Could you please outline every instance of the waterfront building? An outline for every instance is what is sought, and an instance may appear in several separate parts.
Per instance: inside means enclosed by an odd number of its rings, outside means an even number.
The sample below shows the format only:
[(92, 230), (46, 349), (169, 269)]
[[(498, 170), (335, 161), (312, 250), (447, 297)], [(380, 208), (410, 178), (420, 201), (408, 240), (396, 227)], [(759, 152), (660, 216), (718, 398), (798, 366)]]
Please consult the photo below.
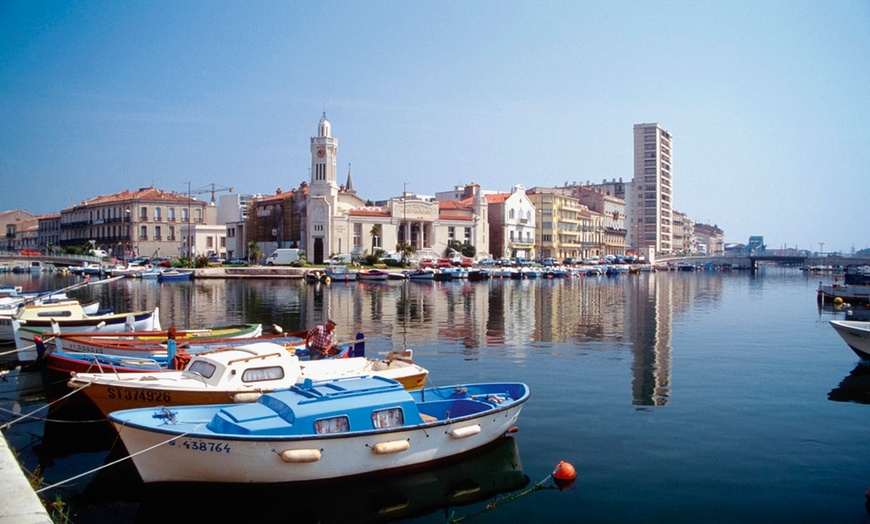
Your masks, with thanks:
[(29, 231), (34, 227), (38, 227), (38, 218), (24, 210), (12, 210), (0, 213), (0, 226), (5, 231), (5, 235), (2, 250), (13, 252), (24, 248), (25, 236), (25, 231)]
[[(600, 252), (606, 255), (624, 255), (626, 251), (626, 204), (623, 197), (614, 195), (610, 184), (605, 183), (601, 185), (578, 186), (573, 189), (580, 203), (586, 206), (591, 211), (598, 213), (601, 217), (603, 232)], [(621, 181), (618, 185), (623, 189), (619, 193), (624, 196), (624, 185)]]
[[(151, 186), (134, 191), (126, 190), (122, 192), (94, 198), (61, 210), (59, 246), (91, 247), (104, 250), (114, 257), (146, 256), (153, 257), (171, 256), (194, 257), (198, 254), (206, 254), (208, 250), (216, 251), (225, 241), (225, 232), (207, 230), (206, 225), (214, 226), (215, 207), (195, 198), (174, 192), (167, 192)], [(202, 226), (198, 231), (194, 226)], [(198, 240), (197, 235), (204, 236)]]
[(673, 188), (672, 165), (672, 138), (670, 133), (655, 123), (634, 125), (634, 177), (631, 187), (626, 190), (629, 224), (628, 232), (630, 243), (635, 250), (655, 253), (668, 254), (674, 250), (673, 239), (673, 211), (672, 194)]
[(530, 189), (527, 193), (534, 206), (540, 213), (539, 226), (536, 230), (535, 244), (540, 258), (553, 257), (561, 261), (568, 257), (575, 258), (587, 258), (595, 256), (604, 256), (603, 248), (604, 229), (602, 215), (587, 208), (574, 194), (574, 187), (569, 186), (561, 188), (551, 188), (537, 187)]
[(59, 245), (60, 239), (60, 221), (61, 215), (58, 213), (38, 217), (38, 224), (37, 245), (40, 250), (44, 249), (48, 252), (52, 251)]
[(699, 254), (712, 255), (720, 255), (724, 254), (724, 232), (718, 226), (699, 223), (694, 224), (694, 235)]
[(688, 216), (681, 212), (673, 211), (673, 252), (676, 254), (696, 254), (697, 250), (694, 232), (694, 222)]
[(516, 184), (509, 193), (502, 193), (486, 194), (486, 200), (488, 209), (489, 243), (488, 249), (490, 254), (495, 257), (516, 258), (531, 260), (540, 255), (535, 252), (537, 220), (537, 210), (526, 193), (525, 187), (521, 184)]

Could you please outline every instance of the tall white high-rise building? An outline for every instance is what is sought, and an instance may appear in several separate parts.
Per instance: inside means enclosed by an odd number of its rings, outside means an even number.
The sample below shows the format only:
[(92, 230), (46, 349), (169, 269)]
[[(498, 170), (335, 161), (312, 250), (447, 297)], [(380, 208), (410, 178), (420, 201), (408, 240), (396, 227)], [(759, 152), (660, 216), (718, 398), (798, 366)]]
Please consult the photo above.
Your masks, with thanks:
[(656, 253), (669, 253), (673, 252), (672, 149), (672, 139), (671, 134), (655, 123), (634, 125), (634, 177), (630, 193), (626, 194), (629, 223), (628, 232), (631, 247), (640, 251), (650, 247)]

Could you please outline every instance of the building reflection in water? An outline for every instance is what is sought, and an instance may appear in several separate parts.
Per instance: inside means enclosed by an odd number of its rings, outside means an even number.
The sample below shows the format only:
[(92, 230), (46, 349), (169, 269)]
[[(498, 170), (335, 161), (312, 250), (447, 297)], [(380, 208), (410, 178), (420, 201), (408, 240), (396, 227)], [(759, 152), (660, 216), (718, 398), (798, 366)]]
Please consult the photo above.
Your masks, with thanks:
[(632, 399), (636, 406), (665, 406), (671, 394), (671, 347), (673, 319), (706, 301), (721, 300), (721, 278), (708, 278), (702, 273), (678, 272), (546, 280), (497, 279), (481, 282), (366, 282), (327, 284), (311, 284), (297, 280), (198, 280), (182, 284), (135, 281), (88, 288), (102, 303), (119, 311), (160, 307), (162, 325), (181, 329), (259, 321), (267, 327), (274, 324), (287, 331), (305, 330), (331, 317), (337, 320), (339, 338), (349, 340), (360, 330), (369, 339), (377, 339), (381, 351), (426, 345), (436, 340), (445, 351), (460, 351), (465, 359), (478, 359), (482, 353), (502, 355), (518, 360), (535, 358), (535, 351), (569, 351), (584, 354), (618, 351), (630, 352), (632, 360)]

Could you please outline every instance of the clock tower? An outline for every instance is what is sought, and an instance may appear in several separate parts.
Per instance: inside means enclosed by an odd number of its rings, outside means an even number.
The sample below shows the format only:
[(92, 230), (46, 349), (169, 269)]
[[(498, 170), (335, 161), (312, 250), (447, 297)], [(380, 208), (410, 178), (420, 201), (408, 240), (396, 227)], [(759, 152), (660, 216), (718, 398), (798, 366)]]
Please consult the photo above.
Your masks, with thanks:
[(311, 172), (306, 216), (307, 222), (307, 235), (305, 248), (308, 259), (314, 263), (321, 263), (330, 254), (333, 223), (337, 210), (339, 188), (336, 179), (336, 159), (338, 148), (338, 140), (331, 136), (331, 125), (324, 112), (318, 126), (317, 135), (311, 138)]

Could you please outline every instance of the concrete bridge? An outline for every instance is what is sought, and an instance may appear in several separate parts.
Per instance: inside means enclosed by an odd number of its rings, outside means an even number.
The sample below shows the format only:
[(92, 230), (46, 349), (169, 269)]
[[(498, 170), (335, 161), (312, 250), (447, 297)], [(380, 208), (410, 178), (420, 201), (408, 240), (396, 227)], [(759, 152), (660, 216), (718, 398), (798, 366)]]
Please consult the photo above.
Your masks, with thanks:
[(655, 258), (656, 264), (666, 264), (671, 261), (675, 264), (684, 263), (695, 265), (705, 265), (709, 263), (716, 267), (727, 264), (733, 267), (741, 267), (756, 268), (759, 262), (770, 262), (781, 265), (808, 267), (815, 266), (837, 266), (866, 265), (870, 264), (870, 257), (822, 256), (789, 255), (759, 254), (750, 256), (734, 256), (728, 255), (706, 256), (664, 256)]
[(30, 266), (32, 261), (40, 261), (47, 264), (52, 264), (58, 267), (69, 267), (82, 266), (86, 264), (97, 263), (107, 265), (101, 258), (92, 256), (61, 254), (45, 255), (22, 255), (18, 253), (10, 252), (0, 252), (0, 265), (6, 265), (12, 267), (17, 265), (24, 266)]

